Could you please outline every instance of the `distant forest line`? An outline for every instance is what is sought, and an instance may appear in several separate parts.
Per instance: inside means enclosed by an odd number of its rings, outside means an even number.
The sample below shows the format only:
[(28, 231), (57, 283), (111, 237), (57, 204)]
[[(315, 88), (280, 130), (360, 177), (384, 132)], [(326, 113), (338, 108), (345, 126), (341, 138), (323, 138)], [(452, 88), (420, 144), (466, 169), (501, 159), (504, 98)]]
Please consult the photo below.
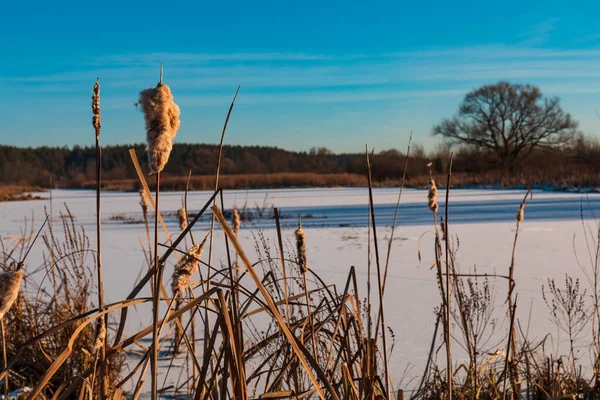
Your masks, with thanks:
[[(348, 153), (336, 154), (325, 148), (314, 148), (308, 151), (289, 151), (269, 146), (242, 146), (226, 145), (223, 149), (221, 168), (223, 186), (232, 188), (251, 187), (308, 186), (360, 186), (366, 184), (366, 158), (364, 153)], [(492, 152), (465, 147), (456, 148), (453, 169), (456, 185), (493, 185), (512, 186), (534, 184), (548, 184), (558, 186), (597, 186), (600, 182), (600, 144), (594, 139), (582, 137), (571, 145), (549, 149), (538, 149), (520, 163), (514, 171), (507, 172)], [(0, 184), (35, 186), (39, 187), (90, 188), (95, 186), (95, 147), (50, 147), (22, 148), (0, 145)], [(191, 144), (179, 143), (175, 145), (163, 174), (166, 190), (184, 189), (190, 170), (192, 174), (192, 190), (213, 188), (218, 156), (218, 146), (209, 144)], [(103, 173), (103, 186), (108, 189), (135, 190), (139, 187), (135, 170), (128, 151), (131, 147), (135, 148), (139, 162), (147, 175), (145, 146), (141, 144), (103, 147), (102, 167)], [(407, 174), (407, 185), (412, 186), (425, 186), (429, 178), (429, 169), (426, 165), (431, 161), (434, 177), (443, 180), (451, 148), (443, 146), (427, 153), (419, 145), (413, 145), (410, 153)], [(371, 156), (373, 182), (377, 185), (398, 185), (404, 172), (406, 151), (393, 150), (374, 151)]]

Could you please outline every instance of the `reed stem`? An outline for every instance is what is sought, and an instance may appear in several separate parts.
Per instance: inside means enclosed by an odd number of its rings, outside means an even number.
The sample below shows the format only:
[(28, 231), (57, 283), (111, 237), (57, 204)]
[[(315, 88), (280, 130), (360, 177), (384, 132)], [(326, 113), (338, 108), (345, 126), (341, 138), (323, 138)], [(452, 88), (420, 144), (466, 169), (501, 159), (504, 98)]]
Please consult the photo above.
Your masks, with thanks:
[(368, 147), (366, 146), (367, 171), (368, 177), (369, 199), (372, 226), (373, 230), (373, 238), (376, 262), (378, 282), (379, 308), (379, 314), (381, 322), (382, 338), (382, 344), (383, 348), (381, 350), (384, 360), (385, 382), (384, 386), (385, 390), (385, 395), (390, 399), (390, 390), (389, 369), (388, 360), (387, 341), (385, 331), (386, 322), (385, 321), (384, 302), (383, 283), (380, 262), (377, 238), (376, 223), (375, 217), (373, 196), (371, 172), (371, 166), (368, 151)]
[(450, 315), (451, 317), (450, 306), (451, 293), (450, 284), (450, 263), (449, 236), (448, 229), (449, 223), (448, 219), (449, 203), (449, 196), (451, 180), (451, 176), (453, 161), (453, 157), (454, 153), (451, 153), (450, 158), (447, 176), (447, 182), (445, 198), (445, 229), (443, 233), (445, 244), (445, 252), (446, 274), (445, 279), (446, 293), (445, 322), (446, 326), (445, 335), (447, 355), (447, 399), (450, 400), (453, 398), (453, 380), (452, 365), (450, 325)]
[(2, 318), (0, 321), (0, 326), (2, 338), (3, 356), (3, 370), (7, 371), (4, 379), (4, 398), (9, 400), (9, 374), (7, 370), (8, 366), (7, 357), (7, 347), (6, 340), (7, 342), (5, 331), (4, 319)]
[(162, 279), (162, 269), (159, 265), (158, 248), (158, 217), (159, 213), (160, 181), (161, 172), (159, 170), (156, 174), (155, 205), (154, 238), (154, 264), (153, 285), (154, 289), (153, 298), (153, 326), (152, 349), (151, 361), (152, 387), (151, 396), (152, 400), (157, 400), (158, 362), (158, 355), (159, 329), (158, 323), (159, 319), (160, 295), (160, 287)]

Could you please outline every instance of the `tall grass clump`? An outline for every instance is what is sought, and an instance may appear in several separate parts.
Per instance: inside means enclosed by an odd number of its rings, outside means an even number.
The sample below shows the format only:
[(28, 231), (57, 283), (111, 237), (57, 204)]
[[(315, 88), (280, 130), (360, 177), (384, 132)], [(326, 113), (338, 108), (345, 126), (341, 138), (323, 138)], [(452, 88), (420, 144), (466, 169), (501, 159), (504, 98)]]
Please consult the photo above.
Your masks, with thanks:
[[(9, 376), (13, 388), (35, 387), (44, 384), (38, 394), (47, 398), (58, 395), (64, 386), (72, 384), (86, 398), (99, 398), (103, 390), (102, 373), (106, 376), (106, 391), (112, 391), (125, 361), (122, 354), (112, 354), (102, 361), (99, 357), (103, 345), (102, 334), (96, 334), (105, 324), (87, 324), (82, 326), (83, 316), (88, 315), (95, 309), (93, 271), (97, 260), (84, 229), (76, 226), (74, 216), (67, 210), (58, 214), (61, 221), (59, 225), (48, 219), (47, 231), (41, 237), (42, 265), (34, 271), (14, 270), (15, 266), (5, 251), (0, 261), (0, 268), (5, 271), (1, 276), (14, 276), (9, 286), (11, 297), (16, 296), (13, 305), (2, 318), (6, 334), (6, 352), (8, 367), (1, 373), (5, 377)], [(51, 375), (46, 372), (67, 347), (72, 339), (74, 350), (67, 361)], [(33, 229), (25, 229), (23, 237), (33, 238)], [(23, 276), (23, 290), (19, 291), (18, 276)], [(83, 379), (80, 374), (88, 369), (94, 371)], [(29, 240), (23, 240), (21, 246), (30, 246)], [(78, 328), (82, 329), (80, 334), (75, 334)], [(27, 225), (33, 227), (32, 222), (28, 220)], [(2, 240), (2, 249), (6, 243)], [(100, 372), (101, 365), (105, 366)]]

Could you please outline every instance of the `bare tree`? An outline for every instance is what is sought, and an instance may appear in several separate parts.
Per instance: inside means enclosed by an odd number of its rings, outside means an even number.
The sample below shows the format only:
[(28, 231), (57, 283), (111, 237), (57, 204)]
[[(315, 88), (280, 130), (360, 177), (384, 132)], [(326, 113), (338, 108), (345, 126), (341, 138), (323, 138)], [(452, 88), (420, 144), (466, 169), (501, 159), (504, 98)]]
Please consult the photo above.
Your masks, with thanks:
[(456, 144), (464, 144), (493, 151), (506, 170), (512, 171), (517, 164), (536, 148), (561, 146), (570, 143), (576, 135), (577, 122), (573, 120), (570, 114), (563, 111), (556, 97), (550, 98), (544, 97), (538, 87), (530, 85), (516, 84), (501, 81), (495, 84), (484, 86), (468, 93), (461, 104), (458, 112), (453, 118), (444, 120), (432, 130), (433, 135), (441, 135)]

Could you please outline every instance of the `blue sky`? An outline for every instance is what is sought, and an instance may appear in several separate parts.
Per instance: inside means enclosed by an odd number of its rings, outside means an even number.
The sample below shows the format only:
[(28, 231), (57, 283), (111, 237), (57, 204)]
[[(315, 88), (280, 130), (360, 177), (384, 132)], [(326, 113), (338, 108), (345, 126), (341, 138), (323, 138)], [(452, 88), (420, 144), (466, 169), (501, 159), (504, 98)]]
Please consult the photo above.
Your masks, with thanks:
[(134, 106), (139, 90), (156, 85), (160, 61), (164, 62), (164, 81), (170, 85), (182, 112), (182, 126), (175, 141), (216, 143), (232, 96), (239, 83), (242, 87), (226, 138), (226, 143), (272, 145), (298, 151), (323, 145), (337, 152), (362, 151), (365, 142), (376, 149), (405, 148), (409, 132), (413, 131), (416, 142), (432, 149), (439, 140), (430, 136), (431, 127), (445, 117), (453, 115), (467, 90), (503, 79), (539, 85), (545, 94), (560, 97), (563, 107), (579, 121), (581, 130), (595, 136), (600, 130), (600, 30), (597, 26), (600, 1), (579, 1), (577, 6), (558, 0), (485, 2), (477, 1), (450, 2), (435, 0), (424, 2), (377, 1), (309, 1), (199, 2), (10, 2), (4, 5), (0, 33), (0, 143), (20, 146), (93, 144), (94, 136), (91, 124), (90, 94), (95, 78), (100, 76), (102, 93), (103, 144), (143, 142), (145, 136), (142, 116)]

